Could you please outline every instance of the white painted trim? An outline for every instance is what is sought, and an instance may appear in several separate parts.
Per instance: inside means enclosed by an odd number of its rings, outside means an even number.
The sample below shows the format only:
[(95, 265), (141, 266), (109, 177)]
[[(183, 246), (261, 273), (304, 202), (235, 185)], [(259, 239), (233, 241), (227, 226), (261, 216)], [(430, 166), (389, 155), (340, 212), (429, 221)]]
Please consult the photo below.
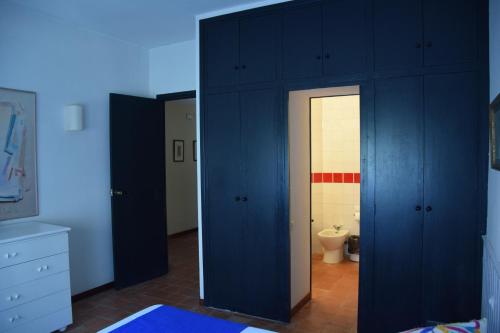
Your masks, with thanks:
[(196, 47), (196, 114), (197, 150), (198, 154), (197, 169), (197, 185), (198, 219), (198, 231), (199, 267), (199, 275), (200, 295), (200, 299), (204, 299), (204, 278), (203, 261), (202, 218), (201, 185), (201, 163), (202, 157), (200, 153), (200, 101), (200, 56), (199, 43), (200, 39), (199, 34), (199, 24), (200, 20), (250, 9), (286, 2), (291, 1), (292, 0), (266, 0), (258, 2), (230, 7), (205, 13), (195, 15), (196, 35), (195, 41)]

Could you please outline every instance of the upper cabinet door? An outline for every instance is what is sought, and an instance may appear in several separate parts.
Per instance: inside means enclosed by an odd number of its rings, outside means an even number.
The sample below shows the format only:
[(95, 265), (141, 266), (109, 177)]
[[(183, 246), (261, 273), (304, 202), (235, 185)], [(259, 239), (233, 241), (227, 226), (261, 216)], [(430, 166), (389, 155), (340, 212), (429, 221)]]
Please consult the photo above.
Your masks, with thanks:
[(359, 73), (367, 71), (368, 58), (367, 47), (368, 43), (367, 36), (366, 11), (365, 0), (327, 0), (324, 5), (323, 29), (324, 45), (324, 66), (326, 75), (343, 75)]
[(237, 84), (238, 80), (239, 67), (238, 50), (238, 21), (235, 19), (230, 19), (226, 20), (209, 22), (205, 24), (204, 53), (204, 68), (206, 83), (207, 87), (227, 86)]
[(244, 18), (240, 20), (240, 83), (253, 83), (275, 81), (278, 77), (278, 65), (281, 46), (280, 42), (281, 34), (281, 26), (280, 17), (275, 14), (262, 15)]
[(424, 64), (427, 66), (463, 64), (475, 62), (476, 56), (476, 0), (424, 0), (424, 43), (425, 49)]
[(417, 67), (422, 65), (422, 29), (421, 2), (418, 0), (374, 0), (374, 63), (376, 71), (405, 69)]
[(286, 9), (284, 14), (283, 37), (283, 76), (288, 79), (295, 78), (303, 78), (319, 76), (322, 74), (322, 10), (321, 3), (318, 3)]

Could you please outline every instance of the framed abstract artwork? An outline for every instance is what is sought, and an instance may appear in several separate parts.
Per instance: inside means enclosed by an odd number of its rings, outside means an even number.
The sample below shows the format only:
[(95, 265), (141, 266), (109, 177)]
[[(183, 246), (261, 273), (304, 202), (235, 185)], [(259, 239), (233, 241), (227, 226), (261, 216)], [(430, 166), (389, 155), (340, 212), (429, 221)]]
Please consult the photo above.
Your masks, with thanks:
[(490, 105), (490, 150), (491, 166), (493, 169), (500, 170), (500, 108), (500, 93)]
[(0, 88), (0, 220), (34, 216), (38, 215), (37, 174), (36, 159), (36, 96), (34, 92)]
[(184, 140), (173, 140), (173, 161), (176, 162), (184, 162)]

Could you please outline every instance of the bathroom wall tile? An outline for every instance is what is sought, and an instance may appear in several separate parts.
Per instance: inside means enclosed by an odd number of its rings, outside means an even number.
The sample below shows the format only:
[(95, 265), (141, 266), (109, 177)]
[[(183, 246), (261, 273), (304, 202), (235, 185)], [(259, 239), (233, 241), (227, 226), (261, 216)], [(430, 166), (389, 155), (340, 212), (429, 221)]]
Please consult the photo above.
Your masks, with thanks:
[(360, 173), (355, 173), (354, 176), (354, 182), (356, 183), (360, 183)]
[(334, 183), (342, 183), (343, 181), (343, 173), (333, 173), (333, 179)]
[(344, 183), (353, 183), (354, 179), (353, 173), (344, 173), (343, 179), (344, 177)]
[(333, 181), (333, 174), (331, 173), (323, 173), (322, 175), (322, 179), (324, 183), (332, 183)]
[(313, 182), (316, 183), (321, 183), (322, 181), (322, 173), (314, 173), (313, 176)]

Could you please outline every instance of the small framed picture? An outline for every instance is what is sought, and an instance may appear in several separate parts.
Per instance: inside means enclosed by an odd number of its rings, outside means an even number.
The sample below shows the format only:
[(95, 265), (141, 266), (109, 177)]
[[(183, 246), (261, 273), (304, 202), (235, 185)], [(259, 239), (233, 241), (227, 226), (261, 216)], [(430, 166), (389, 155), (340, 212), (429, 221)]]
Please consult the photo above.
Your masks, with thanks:
[(491, 166), (493, 169), (500, 170), (500, 117), (500, 94), (498, 94), (490, 106), (490, 148)]
[(193, 146), (192, 144), (193, 154), (193, 161), (195, 161), (196, 163), (197, 159), (197, 155), (196, 144), (196, 140), (193, 140)]
[(176, 162), (184, 162), (184, 140), (173, 140), (173, 161)]

